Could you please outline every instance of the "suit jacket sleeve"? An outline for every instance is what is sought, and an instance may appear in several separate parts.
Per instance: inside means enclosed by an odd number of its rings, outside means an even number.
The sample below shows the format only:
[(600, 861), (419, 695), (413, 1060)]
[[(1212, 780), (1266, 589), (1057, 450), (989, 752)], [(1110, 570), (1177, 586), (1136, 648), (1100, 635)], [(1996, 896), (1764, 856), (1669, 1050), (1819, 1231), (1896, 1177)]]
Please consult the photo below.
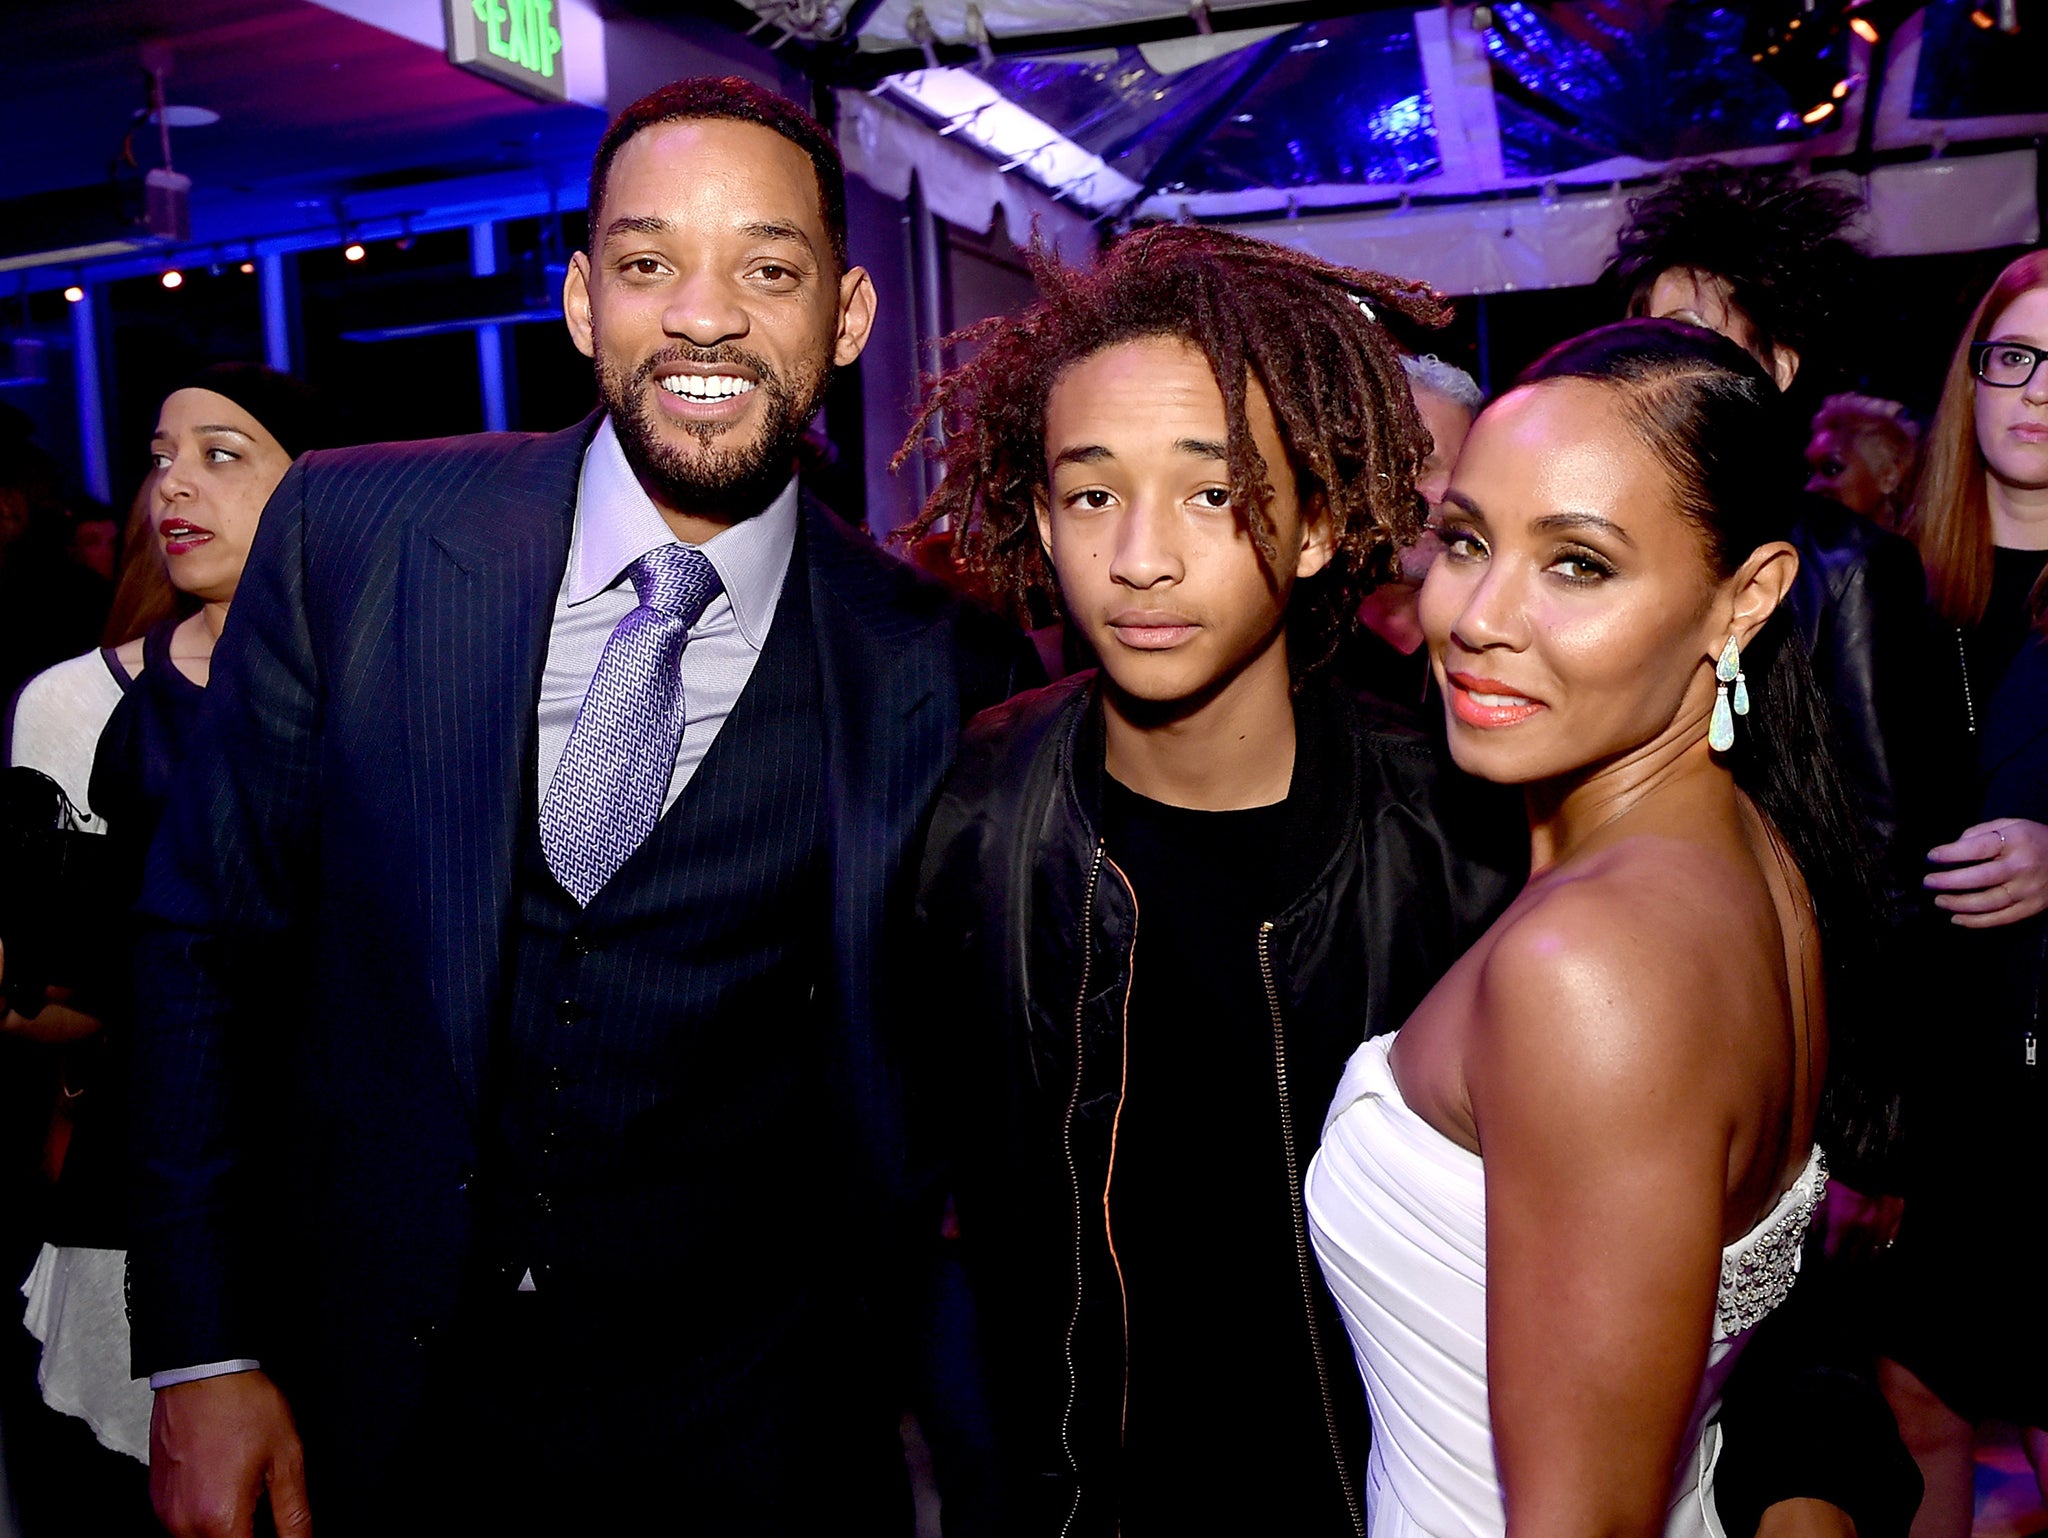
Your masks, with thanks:
[(264, 1058), (282, 1047), (290, 1022), (282, 978), (316, 831), (314, 813), (322, 691), (313, 649), (304, 571), (306, 460), (288, 473), (268, 504), (213, 662), (207, 699), (153, 850), (139, 911), (138, 998), (132, 1076), (130, 1279), (134, 1370), (141, 1374), (263, 1354), (261, 1230), (252, 1220), (262, 1203), (250, 1147), (262, 1134)]

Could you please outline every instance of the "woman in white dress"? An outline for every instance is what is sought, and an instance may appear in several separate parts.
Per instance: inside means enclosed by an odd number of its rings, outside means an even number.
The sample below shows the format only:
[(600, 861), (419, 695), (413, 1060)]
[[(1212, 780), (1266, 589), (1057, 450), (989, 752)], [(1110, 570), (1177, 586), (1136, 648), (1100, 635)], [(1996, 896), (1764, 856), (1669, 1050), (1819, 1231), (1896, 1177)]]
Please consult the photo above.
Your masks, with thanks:
[(1375, 1422), (1367, 1492), (1374, 1535), (1719, 1533), (1711, 1499), (1718, 1393), (1751, 1327), (1789, 1292), (1803, 1235), (1825, 1180), (1818, 1130), (1881, 1140), (1886, 1119), (1829, 1076), (1826, 1009), (1874, 911), (1853, 810), (1839, 787), (1804, 656), (1778, 612), (1799, 558), (1782, 536), (1797, 473), (1769, 377), (1734, 343), (1673, 321), (1629, 321), (1561, 345), (1474, 424), (1438, 518), (1443, 547), (1420, 605), (1455, 760), (1470, 774), (1524, 787), (1534, 872), (1522, 894), (1396, 1034), (1362, 1046), (1340, 1086), (1306, 1190), (1317, 1250), (1351, 1333)]

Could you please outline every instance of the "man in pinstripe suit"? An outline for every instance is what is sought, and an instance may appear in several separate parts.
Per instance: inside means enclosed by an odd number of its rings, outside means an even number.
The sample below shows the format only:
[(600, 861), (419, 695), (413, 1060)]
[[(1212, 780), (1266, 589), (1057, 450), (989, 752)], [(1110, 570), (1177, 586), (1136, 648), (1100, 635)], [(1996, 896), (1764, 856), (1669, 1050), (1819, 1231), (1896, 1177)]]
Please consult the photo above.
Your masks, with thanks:
[(135, 1364), (157, 1387), (152, 1494), (174, 1534), (244, 1534), (265, 1501), (280, 1532), (480, 1531), (583, 1531), (657, 1512), (716, 1532), (889, 1531), (909, 1520), (874, 1307), (916, 1224), (889, 1019), (892, 945), (908, 850), (967, 716), (1038, 677), (1022, 639), (955, 603), (802, 497), (792, 453), (835, 368), (858, 357), (874, 314), (872, 283), (846, 260), (843, 181), (830, 140), (797, 109), (740, 81), (686, 81), (634, 104), (608, 130), (592, 173), (590, 250), (573, 257), (564, 310), (598, 377), (603, 413), (552, 437), (485, 436), (309, 457), (272, 499), (215, 669), (210, 724), (151, 869), (138, 1064)]

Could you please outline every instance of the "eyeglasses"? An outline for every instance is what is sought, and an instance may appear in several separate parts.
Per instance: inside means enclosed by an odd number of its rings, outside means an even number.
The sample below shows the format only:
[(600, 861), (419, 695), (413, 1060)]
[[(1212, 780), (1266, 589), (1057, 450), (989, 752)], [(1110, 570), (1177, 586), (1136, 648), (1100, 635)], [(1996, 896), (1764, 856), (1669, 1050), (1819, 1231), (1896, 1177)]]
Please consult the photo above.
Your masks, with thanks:
[(1984, 383), (2001, 388), (2023, 388), (2031, 382), (2044, 359), (2048, 359), (2048, 350), (2014, 342), (1990, 341), (1973, 343), (1970, 350), (1972, 372)]

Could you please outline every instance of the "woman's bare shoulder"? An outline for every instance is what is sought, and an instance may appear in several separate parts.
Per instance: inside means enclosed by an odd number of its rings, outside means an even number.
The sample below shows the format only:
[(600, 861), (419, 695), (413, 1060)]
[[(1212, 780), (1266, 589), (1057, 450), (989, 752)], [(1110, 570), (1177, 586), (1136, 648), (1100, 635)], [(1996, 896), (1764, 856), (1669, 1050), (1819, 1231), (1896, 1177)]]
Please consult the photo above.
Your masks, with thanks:
[(1571, 869), (1532, 886), (1499, 926), (1479, 974), (1475, 1021), (1507, 1078), (1542, 1093), (1566, 1082), (1575, 1091), (1642, 1094), (1668, 1089), (1712, 1070), (1726, 1022), (1724, 985), (1732, 970), (1750, 966), (1741, 951), (1756, 942), (1744, 910), (1758, 891), (1732, 860), (1697, 842), (1643, 835), (1622, 841)]

